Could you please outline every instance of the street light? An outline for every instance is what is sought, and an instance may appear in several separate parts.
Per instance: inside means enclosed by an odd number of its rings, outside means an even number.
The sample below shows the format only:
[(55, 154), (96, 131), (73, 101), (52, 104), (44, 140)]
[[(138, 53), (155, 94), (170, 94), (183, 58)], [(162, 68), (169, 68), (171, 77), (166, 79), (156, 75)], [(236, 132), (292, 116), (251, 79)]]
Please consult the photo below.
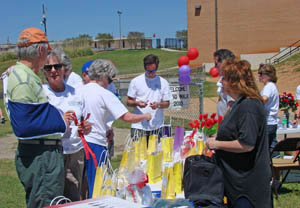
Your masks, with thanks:
[(117, 13), (119, 16), (119, 28), (120, 38), (119, 45), (119, 49), (121, 49), (121, 16), (122, 12), (118, 10)]

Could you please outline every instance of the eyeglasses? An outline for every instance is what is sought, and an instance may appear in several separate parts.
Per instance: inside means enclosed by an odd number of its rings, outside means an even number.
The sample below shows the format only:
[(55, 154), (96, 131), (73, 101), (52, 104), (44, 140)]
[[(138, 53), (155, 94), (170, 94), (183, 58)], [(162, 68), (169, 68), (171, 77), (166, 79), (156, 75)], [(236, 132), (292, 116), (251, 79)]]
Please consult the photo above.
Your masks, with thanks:
[(56, 70), (60, 70), (62, 68), (63, 64), (55, 64), (53, 65), (45, 65), (44, 68), (45, 71), (51, 71), (54, 66), (55, 71)]
[(153, 70), (146, 70), (148, 69), (144, 70), (148, 73), (156, 73), (157, 69)]

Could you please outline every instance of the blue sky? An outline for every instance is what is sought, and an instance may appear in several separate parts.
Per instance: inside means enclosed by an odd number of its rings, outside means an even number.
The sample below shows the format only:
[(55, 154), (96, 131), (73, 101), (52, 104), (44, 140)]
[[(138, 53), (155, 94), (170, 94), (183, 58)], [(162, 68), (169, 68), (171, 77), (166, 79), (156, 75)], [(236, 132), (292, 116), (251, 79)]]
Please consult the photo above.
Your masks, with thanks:
[(46, 7), (47, 27), (48, 36), (49, 40), (63, 40), (67, 38), (78, 36), (80, 34), (88, 34), (95, 38), (97, 33), (111, 33), (115, 37), (119, 37), (119, 18), (117, 12), (118, 10), (122, 11), (121, 19), (122, 31), (122, 36), (127, 34), (132, 31), (144, 32), (146, 37), (151, 37), (154, 32), (157, 38), (175, 37), (177, 30), (187, 29), (186, 0), (93, 0), (43, 0), (45, 1), (35, 0), (24, 1), (16, 0), (1, 0), (0, 25), (0, 43), (6, 43), (9, 36), (9, 41), (15, 43), (19, 33), (25, 28), (30, 27), (34, 27), (43, 28), (40, 23), (42, 19), (42, 4), (44, 3)]

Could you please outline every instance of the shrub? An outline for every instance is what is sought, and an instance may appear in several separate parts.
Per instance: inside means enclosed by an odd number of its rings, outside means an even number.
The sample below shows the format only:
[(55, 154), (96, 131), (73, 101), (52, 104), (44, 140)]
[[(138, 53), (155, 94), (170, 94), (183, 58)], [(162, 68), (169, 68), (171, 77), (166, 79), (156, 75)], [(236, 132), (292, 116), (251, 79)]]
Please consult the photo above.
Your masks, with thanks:
[(6, 61), (13, 60), (17, 59), (17, 56), (15, 52), (6, 52), (1, 54), (0, 55), (0, 62), (4, 62)]

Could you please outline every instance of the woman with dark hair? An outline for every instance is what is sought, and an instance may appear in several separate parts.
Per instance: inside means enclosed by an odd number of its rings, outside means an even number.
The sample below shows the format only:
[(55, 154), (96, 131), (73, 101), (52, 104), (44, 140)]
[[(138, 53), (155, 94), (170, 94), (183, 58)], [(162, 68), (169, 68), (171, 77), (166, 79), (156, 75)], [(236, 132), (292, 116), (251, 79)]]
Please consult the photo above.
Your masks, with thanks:
[[(269, 149), (271, 153), (273, 149), (277, 143), (276, 133), (277, 129), (277, 117), (279, 106), (279, 94), (276, 85), (277, 80), (276, 71), (274, 67), (272, 65), (268, 64), (260, 64), (258, 71), (259, 79), (260, 82), (264, 84), (264, 87), (260, 93), (263, 99), (267, 116), (267, 129), (269, 141)], [(279, 152), (274, 152), (272, 156), (272, 157), (276, 157), (279, 156)]]
[(218, 133), (216, 137), (211, 137), (207, 140), (206, 144), (208, 148), (215, 151), (218, 164), (223, 171), (225, 187), (225, 194), (228, 199), (228, 203), (229, 207), (240, 208), (257, 207), (262, 208), (267, 207), (271, 207), (271, 187), (270, 189), (271, 174), (266, 125), (266, 120), (265, 111), (263, 103), (263, 99), (260, 95), (252, 74), (250, 64), (246, 61), (227, 61), (222, 66), (222, 71), (223, 77), (221, 81), (223, 86), (224, 93), (232, 97), (235, 101), (225, 116), (219, 127)]

